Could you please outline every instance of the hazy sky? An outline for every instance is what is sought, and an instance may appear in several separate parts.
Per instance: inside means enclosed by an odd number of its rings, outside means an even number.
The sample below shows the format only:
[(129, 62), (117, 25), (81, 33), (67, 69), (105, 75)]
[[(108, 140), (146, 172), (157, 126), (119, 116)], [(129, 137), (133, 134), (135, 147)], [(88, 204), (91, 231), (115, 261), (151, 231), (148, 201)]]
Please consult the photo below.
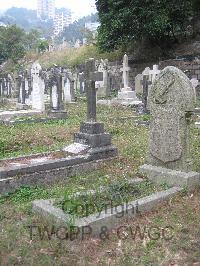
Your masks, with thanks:
[[(73, 13), (73, 17), (75, 18), (80, 17), (91, 14), (91, 13), (95, 13), (96, 9), (95, 4), (95, 0), (55, 0), (56, 6), (57, 7), (67, 7), (71, 9)], [(36, 9), (37, 7), (37, 0), (0, 0), (0, 9), (6, 9), (14, 6), (17, 7), (22, 7), (30, 9)]]

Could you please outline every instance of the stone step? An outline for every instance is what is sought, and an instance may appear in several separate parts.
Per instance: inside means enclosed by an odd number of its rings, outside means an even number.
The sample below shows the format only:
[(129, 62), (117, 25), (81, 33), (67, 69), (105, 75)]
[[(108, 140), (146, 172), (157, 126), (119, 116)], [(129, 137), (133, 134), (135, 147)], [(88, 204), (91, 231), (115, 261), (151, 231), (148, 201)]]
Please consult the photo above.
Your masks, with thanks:
[(99, 134), (91, 134), (83, 133), (79, 132), (81, 133), (75, 133), (74, 136), (74, 142), (79, 143), (86, 145), (88, 145), (93, 148), (98, 147), (108, 146), (111, 145), (111, 135), (107, 133)]

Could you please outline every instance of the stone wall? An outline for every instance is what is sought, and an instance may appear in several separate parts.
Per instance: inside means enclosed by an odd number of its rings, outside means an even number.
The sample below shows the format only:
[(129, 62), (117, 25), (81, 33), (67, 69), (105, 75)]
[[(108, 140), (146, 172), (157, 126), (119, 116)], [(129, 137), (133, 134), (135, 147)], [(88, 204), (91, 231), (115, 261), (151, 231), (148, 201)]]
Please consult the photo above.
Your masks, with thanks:
[[(200, 82), (200, 57), (187, 57), (183, 58), (173, 59), (162, 61), (159, 64), (159, 69), (161, 69), (161, 70), (167, 66), (174, 66), (178, 68), (184, 72), (189, 78), (190, 79), (195, 78), (199, 80)], [(196, 88), (196, 92), (199, 97), (200, 95), (200, 86), (199, 86)]]

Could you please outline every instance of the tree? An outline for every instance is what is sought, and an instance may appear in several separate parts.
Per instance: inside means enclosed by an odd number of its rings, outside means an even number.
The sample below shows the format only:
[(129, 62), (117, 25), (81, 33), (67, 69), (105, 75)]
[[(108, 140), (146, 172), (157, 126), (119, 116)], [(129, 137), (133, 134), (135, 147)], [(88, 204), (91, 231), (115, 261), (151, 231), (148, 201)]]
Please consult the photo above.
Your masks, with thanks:
[(180, 36), (183, 36), (188, 26), (191, 22), (191, 18), (194, 14), (193, 2), (198, 0), (138, 0), (96, 0), (96, 5), (99, 12), (99, 18), (101, 25), (98, 32), (98, 43), (101, 50), (111, 50), (120, 45), (136, 41), (146, 40), (163, 48), (169, 47), (172, 43), (177, 41)]
[(32, 29), (31, 31), (26, 34), (25, 41), (26, 48), (27, 50), (31, 50), (36, 49), (38, 45), (38, 41), (41, 36), (41, 34), (38, 30)]
[(25, 51), (24, 42), (25, 32), (21, 29), (16, 26), (17, 25), (11, 25), (13, 26), (5, 27), (0, 27), (0, 64), (9, 59), (13, 61), (15, 63), (25, 55)]
[(43, 39), (39, 41), (37, 47), (38, 47), (38, 51), (41, 53), (42, 53), (48, 50), (49, 46), (49, 44), (47, 40), (43, 40)]

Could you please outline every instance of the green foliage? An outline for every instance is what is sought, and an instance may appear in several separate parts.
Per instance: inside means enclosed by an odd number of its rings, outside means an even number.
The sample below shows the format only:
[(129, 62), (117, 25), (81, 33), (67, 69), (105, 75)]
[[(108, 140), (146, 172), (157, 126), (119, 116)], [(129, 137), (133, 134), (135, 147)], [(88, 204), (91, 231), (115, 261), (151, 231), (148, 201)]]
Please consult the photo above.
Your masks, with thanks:
[(41, 52), (41, 53), (46, 51), (47, 49), (48, 51), (49, 44), (47, 40), (40, 40), (38, 43), (38, 51)]
[(48, 47), (48, 42), (44, 39), (40, 39), (40, 32), (36, 30), (31, 30), (31, 31), (27, 33), (22, 29), (15, 25), (11, 25), (11, 26), (4, 27), (0, 27), (0, 65), (4, 62), (9, 60), (17, 66), (17, 63), (19, 63), (19, 60), (23, 58), (27, 52), (28, 51), (33, 51), (37, 49), (40, 53), (41, 52), (45, 51)]
[(22, 29), (18, 28), (16, 25), (12, 25), (8, 27), (0, 27), (0, 63), (2, 63), (7, 60), (10, 59), (15, 63), (25, 55), (24, 39), (25, 33)]
[[(178, 0), (180, 1), (170, 0), (163, 1), (157, 0), (118, 0), (114, 1), (110, 0), (96, 0), (96, 5), (99, 12), (99, 18), (101, 25), (99, 29), (98, 42), (99, 45), (102, 50), (113, 49), (121, 45), (132, 42), (146, 40), (163, 48), (169, 47), (172, 43), (185, 34), (186, 29), (191, 23), (191, 19), (194, 18), (194, 14), (199, 8), (196, 3), (196, 0)], [(194, 3), (195, 1), (195, 9), (194, 7)]]

